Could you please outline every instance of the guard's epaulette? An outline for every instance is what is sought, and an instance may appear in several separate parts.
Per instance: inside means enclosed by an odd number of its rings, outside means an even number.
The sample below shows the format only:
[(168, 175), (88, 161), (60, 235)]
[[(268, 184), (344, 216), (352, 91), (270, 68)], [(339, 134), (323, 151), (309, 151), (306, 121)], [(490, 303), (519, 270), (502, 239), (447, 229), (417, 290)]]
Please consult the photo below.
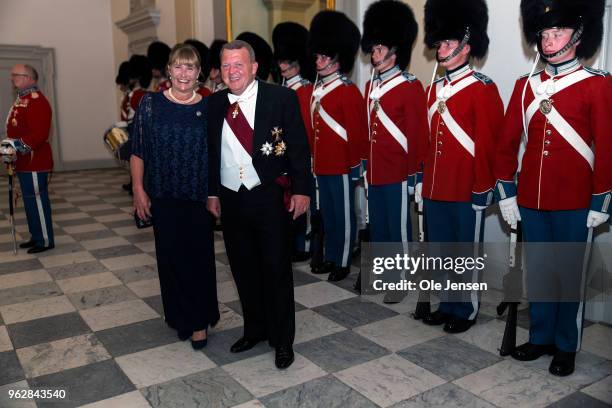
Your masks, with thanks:
[[(521, 79), (529, 77), (530, 73), (527, 73), (523, 75), (518, 78)], [(540, 74), (543, 70), (544, 69), (542, 69), (537, 71), (531, 76), (536, 76)]]
[(603, 76), (605, 77), (610, 75), (611, 74), (607, 71), (603, 70), (595, 69), (591, 67), (583, 66), (584, 70), (594, 75)]
[(311, 84), (311, 82), (307, 79), (306, 78), (302, 78), (300, 81), (301, 85), (304, 86)]
[(345, 85), (350, 85), (354, 83), (349, 79), (349, 78), (345, 76), (341, 76), (340, 79)]
[(407, 79), (407, 81), (412, 83), (413, 82), (417, 81), (417, 80), (416, 76), (406, 71), (402, 71), (402, 76)]
[(494, 83), (493, 82), (493, 80), (489, 77), (479, 72), (474, 71), (472, 74), (473, 76), (481, 82), (486, 85)]

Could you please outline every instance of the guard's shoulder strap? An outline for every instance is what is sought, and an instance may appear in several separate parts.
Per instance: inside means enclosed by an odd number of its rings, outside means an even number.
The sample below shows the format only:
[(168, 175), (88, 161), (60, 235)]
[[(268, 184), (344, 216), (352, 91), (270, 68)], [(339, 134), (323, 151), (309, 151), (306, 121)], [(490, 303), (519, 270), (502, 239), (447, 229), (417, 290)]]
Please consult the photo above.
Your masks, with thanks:
[(606, 77), (610, 75), (611, 74), (607, 71), (603, 70), (595, 69), (591, 67), (583, 66), (584, 70), (594, 75)]
[(481, 82), (486, 85), (494, 83), (492, 79), (484, 74), (483, 74), (479, 72), (473, 71), (472, 76), (474, 77)]

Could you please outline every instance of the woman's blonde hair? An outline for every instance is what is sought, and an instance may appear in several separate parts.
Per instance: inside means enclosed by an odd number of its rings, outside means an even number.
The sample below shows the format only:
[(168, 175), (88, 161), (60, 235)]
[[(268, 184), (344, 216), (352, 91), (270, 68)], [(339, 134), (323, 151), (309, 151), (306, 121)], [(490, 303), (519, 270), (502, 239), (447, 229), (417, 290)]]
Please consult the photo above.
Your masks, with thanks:
[(168, 67), (169, 72), (171, 66), (177, 64), (182, 64), (193, 65), (199, 69), (201, 66), (201, 60), (196, 48), (188, 44), (180, 43), (174, 46), (171, 51), (169, 56)]

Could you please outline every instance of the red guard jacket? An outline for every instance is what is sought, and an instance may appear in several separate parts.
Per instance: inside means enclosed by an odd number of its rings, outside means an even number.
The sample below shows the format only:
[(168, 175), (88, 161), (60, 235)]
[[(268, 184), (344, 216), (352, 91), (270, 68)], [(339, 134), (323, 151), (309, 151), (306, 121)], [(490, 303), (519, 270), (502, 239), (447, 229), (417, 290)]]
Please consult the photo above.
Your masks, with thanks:
[[(518, 187), (518, 204), (527, 208), (543, 210), (559, 210), (590, 209), (606, 213), (610, 211), (610, 202), (612, 198), (612, 129), (612, 78), (608, 73), (583, 67), (575, 61), (575, 66), (571, 69), (553, 77), (553, 94), (545, 96), (556, 111), (584, 142), (583, 146), (596, 148), (592, 151), (593, 169), (585, 158), (561, 133), (565, 126), (541, 109), (539, 102), (533, 105), (537, 108), (527, 126), (528, 132), (527, 142), (521, 165)], [(545, 70), (534, 75), (533, 84), (527, 86), (523, 105), (521, 99), (527, 78), (523, 77), (517, 80), (505, 117), (504, 130), (497, 149), (495, 175), (499, 181), (496, 190), (500, 200), (515, 195), (514, 178), (518, 165), (518, 154), (523, 128), (523, 106), (526, 111), (536, 96), (543, 97), (547, 85), (535, 86), (549, 80), (552, 76)], [(581, 80), (562, 89), (564, 82), (569, 84), (570, 76)]]
[[(313, 171), (315, 175), (337, 175), (348, 174), (352, 168), (357, 167), (365, 156), (367, 149), (367, 120), (365, 102), (358, 88), (345, 77), (338, 74), (332, 74), (327, 78), (323, 79), (314, 89), (310, 109), (312, 120), (311, 142), (313, 158)], [(317, 92), (323, 92), (324, 96), (317, 101)], [(329, 121), (330, 117), (334, 122)]]
[[(428, 144), (427, 113), (426, 98), (422, 84), (412, 75), (398, 69), (387, 78), (380, 81), (375, 80), (375, 88), (371, 90), (369, 80), (366, 86), (366, 97), (370, 116), (368, 160), (367, 165), (367, 180), (370, 185), (381, 185), (402, 182), (409, 177), (415, 177), (417, 172), (422, 170), (422, 164), (418, 162)], [(410, 184), (415, 184), (413, 179)], [(388, 121), (392, 122), (391, 126)]]
[(19, 139), (32, 150), (28, 152), (17, 156), (16, 172), (38, 172), (51, 171), (53, 167), (53, 162), (51, 148), (49, 141), (52, 115), (51, 107), (45, 96), (36, 88), (32, 88), (26, 93), (18, 97), (12, 106), (8, 116), (6, 125), (8, 138)]
[(310, 123), (310, 102), (313, 90), (313, 86), (311, 82), (302, 78), (299, 75), (287, 81), (286, 86), (296, 91), (302, 116), (306, 130), (310, 145), (311, 153), (313, 149), (312, 140), (312, 127)]
[[(496, 139), (501, 130), (503, 119), (503, 104), (496, 86), (491, 79), (466, 67), (455, 73), (440, 79), (427, 89), (430, 124), (429, 147), (426, 152), (423, 179), (423, 198), (442, 201), (467, 202), (483, 206), (491, 204), (495, 182), (493, 163), (495, 154)], [(443, 91), (443, 87), (451, 83), (452, 97)], [(465, 146), (472, 146), (471, 154)], [(457, 130), (457, 125), (463, 132), (463, 136)], [(462, 84), (470, 84), (461, 89)]]

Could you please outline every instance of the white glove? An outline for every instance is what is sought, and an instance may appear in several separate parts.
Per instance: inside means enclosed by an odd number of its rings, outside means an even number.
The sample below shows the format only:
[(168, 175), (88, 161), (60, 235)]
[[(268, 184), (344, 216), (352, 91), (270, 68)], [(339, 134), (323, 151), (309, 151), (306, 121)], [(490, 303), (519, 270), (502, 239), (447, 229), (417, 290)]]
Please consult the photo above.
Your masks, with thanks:
[(414, 190), (415, 202), (416, 204), (420, 204), (423, 200), (422, 193), (422, 182), (415, 184), (415, 192)]
[(125, 121), (119, 121), (114, 124), (114, 127), (125, 128), (129, 127), (128, 126), (128, 123)]
[(590, 210), (587, 217), (587, 222), (586, 224), (587, 228), (595, 228), (604, 223), (608, 220), (610, 216), (609, 214), (596, 211)]
[(474, 211), (482, 211), (486, 209), (488, 207), (486, 206), (482, 206), (474, 204), (472, 204), (472, 207)]
[(520, 212), (517, 203), (516, 196), (512, 196), (514, 197), (507, 198), (499, 201), (499, 205), (503, 219), (511, 226), (521, 220)]

